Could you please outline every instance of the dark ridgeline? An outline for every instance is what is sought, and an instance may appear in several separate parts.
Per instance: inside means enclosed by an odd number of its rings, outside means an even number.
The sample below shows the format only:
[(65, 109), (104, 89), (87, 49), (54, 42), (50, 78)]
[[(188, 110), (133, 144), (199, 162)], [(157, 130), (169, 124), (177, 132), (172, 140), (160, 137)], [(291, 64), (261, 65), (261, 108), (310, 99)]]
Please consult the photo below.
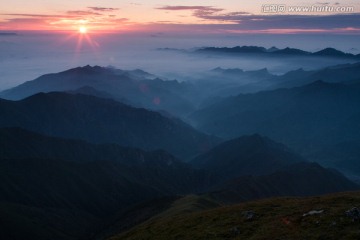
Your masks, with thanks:
[(350, 181), (334, 169), (326, 169), (315, 163), (308, 162), (304, 159), (282, 144), (273, 141), (265, 137), (258, 135), (251, 135), (227, 141), (218, 145), (209, 151), (197, 157), (190, 162), (194, 167), (206, 170), (219, 178), (218, 183), (211, 187), (208, 194), (211, 198), (226, 204), (263, 198), (278, 196), (308, 196), (329, 193), (336, 191), (353, 190), (358, 190), (359, 186)]
[(235, 178), (215, 187), (207, 194), (213, 199), (224, 204), (231, 204), (258, 199), (285, 196), (312, 196), (347, 191), (358, 191), (360, 187), (356, 184), (345, 177), (334, 169), (328, 169), (321, 167), (318, 163), (300, 162), (279, 169), (269, 174), (258, 176), (243, 176)]
[(40, 93), (25, 99), (18, 101), (14, 101), (0, 100), (0, 110), (3, 114), (0, 120), (0, 127), (20, 127), (47, 135), (69, 138), (74, 138), (86, 140), (97, 143), (116, 143), (125, 146), (137, 147), (146, 150), (164, 149), (177, 156), (185, 160), (214, 146), (219, 140), (199, 132), (179, 119), (166, 117), (159, 113), (140, 108), (135, 108), (115, 101), (110, 99), (103, 99), (92, 96), (79, 94), (75, 95), (65, 93)]
[(3, 239), (78, 239), (82, 237), (88, 238), (114, 218), (133, 205), (153, 199), (181, 194), (195, 193), (206, 189), (214, 180), (211, 175), (201, 170), (195, 170), (183, 163), (164, 151), (145, 152), (139, 149), (121, 147), (115, 144), (107, 145), (96, 145), (78, 140), (70, 140), (43, 136), (38, 134), (17, 128), (5, 128), (0, 130), (0, 219), (3, 223), (0, 227), (0, 232)]
[(253, 46), (238, 46), (234, 47), (206, 47), (195, 50), (196, 53), (219, 54), (230, 54), (237, 55), (254, 54), (262, 56), (287, 56), (294, 56), (319, 57), (345, 58), (359, 60), (360, 58), (360, 54), (357, 55), (349, 53), (345, 53), (339, 50), (332, 48), (326, 48), (316, 52), (310, 52), (299, 49), (287, 47), (283, 49), (279, 49), (274, 47), (267, 49), (263, 47)]
[(221, 176), (222, 179), (229, 179), (247, 175), (255, 175), (255, 176), (273, 173), (275, 171), (300, 161), (305, 161), (303, 158), (297, 155), (286, 147), (267, 138), (256, 134), (251, 136), (246, 136), (230, 140), (220, 144), (207, 152), (198, 156), (190, 162), (194, 167), (208, 170), (209, 171)]
[[(351, 83), (328, 83), (321, 81), (317, 81), (305, 86), (288, 89), (280, 89), (250, 94), (241, 94), (237, 96), (226, 98), (192, 114), (191, 119), (197, 126), (202, 131), (229, 139), (246, 134), (259, 133), (289, 146), (296, 151), (314, 160), (318, 160), (322, 163), (333, 167), (337, 167), (355, 173), (360, 173), (359, 169), (351, 168), (359, 165), (355, 163), (358, 155), (341, 160), (337, 163), (332, 163), (321, 155), (315, 155), (322, 149), (340, 145), (344, 142), (351, 142), (358, 143), (360, 139), (360, 109), (360, 85), (356, 81)], [(347, 163), (340, 161), (353, 161)]]
[(34, 80), (26, 82), (18, 86), (2, 92), (0, 97), (11, 100), (19, 100), (30, 96), (40, 92), (67, 91), (84, 92), (84, 87), (89, 88), (93, 88), (97, 92), (85, 90), (87, 94), (98, 96), (104, 96), (113, 98), (119, 101), (123, 101), (137, 107), (144, 107), (149, 109), (164, 110), (176, 115), (182, 115), (191, 111), (194, 109), (188, 100), (183, 97), (186, 93), (189, 86), (185, 83), (181, 83), (175, 80), (172, 81), (168, 80), (164, 81), (149, 73), (139, 70), (127, 71), (118, 69), (95, 66), (84, 66), (53, 74), (46, 74)]
[(284, 88), (299, 87), (320, 80), (331, 83), (342, 83), (352, 85), (350, 84), (359, 83), (360, 77), (360, 63), (356, 63), (352, 64), (344, 64), (328, 67), (322, 69), (316, 70), (310, 70), (306, 71), (302, 69), (291, 71), (274, 79), (276, 83), (272, 88)]
[(163, 80), (152, 74), (139, 70), (128, 71), (111, 68), (84, 66), (53, 74), (47, 74), (13, 88), (0, 92), (0, 98), (11, 100), (20, 100), (40, 92), (51, 92), (56, 91), (91, 95), (102, 98), (109, 98), (136, 107), (140, 107), (168, 113), (170, 115), (186, 119), (189, 114), (197, 109), (213, 103), (224, 97), (234, 96), (240, 93), (254, 93), (259, 91), (287, 87), (296, 87), (305, 85), (321, 79), (326, 82), (334, 82), (350, 83), (359, 81), (360, 67), (359, 63), (338, 65), (315, 70), (306, 70), (300, 69), (280, 75), (275, 75), (269, 72), (266, 68), (253, 71), (246, 71), (237, 68), (231, 69), (216, 68), (196, 74), (192, 77), (184, 77), (181, 82), (174, 80)]

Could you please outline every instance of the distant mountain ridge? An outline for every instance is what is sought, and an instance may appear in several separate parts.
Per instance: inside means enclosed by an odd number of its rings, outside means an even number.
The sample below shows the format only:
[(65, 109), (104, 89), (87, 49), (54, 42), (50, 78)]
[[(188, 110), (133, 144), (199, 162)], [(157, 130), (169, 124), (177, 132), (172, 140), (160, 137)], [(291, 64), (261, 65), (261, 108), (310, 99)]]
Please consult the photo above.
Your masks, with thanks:
[(330, 47), (319, 51), (313, 52), (306, 51), (294, 48), (287, 47), (283, 49), (279, 49), (274, 47), (267, 49), (263, 47), (255, 46), (236, 46), (234, 47), (206, 47), (200, 48), (195, 51), (197, 53), (214, 53), (237, 54), (261, 54), (271, 56), (281, 55), (296, 56), (312, 56), (310, 57), (322, 56), (338, 58), (360, 59), (360, 54), (355, 55), (350, 53), (345, 53), (339, 50)]
[(151, 74), (138, 69), (129, 71), (109, 67), (91, 66), (87, 66), (70, 69), (62, 72), (49, 74), (44, 75), (15, 87), (4, 91), (0, 93), (0, 98), (12, 100), (19, 100), (30, 96), (40, 92), (46, 92), (60, 91), (69, 92), (82, 90), (92, 88), (97, 92), (92, 91), (96, 96), (103, 95), (107, 95), (116, 100), (123, 101), (124, 99), (136, 107), (143, 107), (155, 110), (165, 110), (171, 113), (178, 115), (192, 111), (193, 107), (186, 98), (184, 98), (182, 93), (187, 90), (187, 84), (179, 82), (175, 80), (162, 80)]
[(278, 76), (274, 78), (275, 85), (270, 88), (274, 89), (287, 87), (285, 88), (298, 87), (308, 84), (315, 81), (321, 80), (325, 82), (336, 83), (352, 84), (360, 80), (360, 62), (356, 63), (350, 64), (342, 64), (328, 67), (316, 70), (309, 70), (299, 69), (292, 71), (290, 71), (282, 75)]
[(242, 93), (252, 93), (265, 90), (288, 87), (298, 87), (319, 80), (330, 82), (352, 83), (360, 80), (360, 63), (354, 63), (331, 66), (315, 70), (296, 69), (280, 75), (269, 72), (266, 68), (256, 70), (246, 71), (239, 68), (233, 68), (227, 69), (218, 67), (197, 75), (187, 77), (184, 81), (170, 80), (163, 80), (151, 74), (138, 69), (130, 71), (122, 70), (109, 67), (89, 66), (79, 67), (58, 73), (44, 75), (32, 81), (27, 82), (16, 87), (0, 92), (0, 98), (11, 100), (19, 100), (41, 92), (51, 92), (56, 91), (91, 95), (102, 98), (109, 98), (136, 107), (141, 107), (165, 113), (185, 119), (192, 112), (203, 106), (213, 102), (218, 98), (232, 96)]

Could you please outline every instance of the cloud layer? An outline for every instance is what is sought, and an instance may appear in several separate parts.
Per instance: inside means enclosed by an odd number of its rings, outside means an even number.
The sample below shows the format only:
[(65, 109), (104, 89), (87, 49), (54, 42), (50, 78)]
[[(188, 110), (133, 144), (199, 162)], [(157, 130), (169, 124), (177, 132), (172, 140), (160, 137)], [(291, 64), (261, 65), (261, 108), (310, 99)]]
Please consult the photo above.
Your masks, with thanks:
[[(291, 32), (292, 28), (294, 33), (301, 31), (304, 32), (329, 32), (333, 30), (335, 32), (344, 31), (355, 32), (359, 32), (360, 26), (360, 13), (334, 14), (270, 14), (252, 14), (248, 12), (236, 11), (238, 12), (227, 12), (223, 9), (210, 6), (166, 6), (158, 8), (158, 10), (175, 11), (185, 10), (192, 11), (192, 16), (193, 16), (201, 20), (209, 20), (215, 23), (213, 26), (219, 29), (219, 25), (223, 24), (223, 30), (231, 30), (240, 32), (244, 32), (248, 31), (252, 32), (256, 31), (261, 32), (266, 32), (270, 30), (284, 30), (281, 32)], [(317, 3), (320, 5), (326, 5), (329, 3)]]
[[(303, 13), (285, 14), (258, 14), (242, 11), (227, 11), (226, 9), (214, 6), (200, 5), (191, 6), (187, 5), (168, 5), (159, 7), (152, 11), (165, 11), (169, 17), (168, 19), (160, 18), (157, 20), (145, 22), (133, 22), (131, 16), (124, 16), (119, 8), (96, 6), (90, 6), (83, 9), (68, 10), (61, 14), (35, 14), (12, 13), (0, 14), (2, 21), (0, 19), (0, 30), (17, 29), (72, 29), (76, 26), (84, 24), (95, 29), (99, 26), (104, 26), (116, 30), (123, 29), (127, 26), (131, 26), (132, 30), (153, 31), (176, 31), (180, 29), (185, 32), (194, 30), (211, 32), (250, 33), (296, 33), (300, 32), (317, 33), (327, 32), (340, 33), (360, 34), (360, 13), (356, 12), (352, 13), (340, 13), (336, 14), (326, 13), (317, 13), (307, 14)], [(325, 2), (318, 2), (317, 5), (322, 6), (327, 6), (331, 3)], [(187, 14), (179, 15), (179, 12), (186, 12)], [(193, 23), (188, 20), (189, 17)]]
[(107, 12), (109, 12), (119, 10), (119, 8), (115, 8), (99, 7), (88, 7), (88, 9), (90, 9), (94, 11)]

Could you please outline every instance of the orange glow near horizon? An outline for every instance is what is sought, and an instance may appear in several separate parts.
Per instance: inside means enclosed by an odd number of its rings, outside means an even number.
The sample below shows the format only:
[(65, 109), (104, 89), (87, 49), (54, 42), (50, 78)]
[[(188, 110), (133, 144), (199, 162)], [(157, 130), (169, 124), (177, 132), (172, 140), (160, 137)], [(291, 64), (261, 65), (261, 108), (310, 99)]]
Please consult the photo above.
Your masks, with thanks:
[[(163, 32), (206, 33), (217, 33), (221, 34), (227, 31), (234, 33), (266, 33), (270, 34), (307, 33), (342, 33), (359, 34), (359, 28), (357, 19), (360, 15), (358, 0), (344, 0), (340, 6), (355, 6), (355, 11), (342, 13), (328, 12), (320, 13), (294, 12), (288, 12), (281, 14), (267, 14), (262, 12), (263, 0), (255, 0), (240, 4), (230, 0), (214, 0), (212, 4), (185, 4), (180, 0), (173, 0), (170, 5), (158, 0), (150, 0), (145, 3), (125, 3), (121, 1), (114, 1), (105, 5), (100, 0), (79, 0), (66, 3), (60, 0), (48, 1), (36, 0), (29, 4), (24, 0), (14, 0), (0, 5), (0, 31), (75, 31), (84, 35), (91, 31), (92, 34), (107, 32)], [(292, 0), (287, 4), (303, 6), (314, 5), (313, 1), (307, 0)], [(313, 17), (314, 21), (307, 21), (304, 26), (301, 19), (307, 16)], [(335, 16), (344, 14), (344, 20)], [(322, 6), (321, 2), (316, 4)], [(299, 29), (300, 25), (304, 29)]]

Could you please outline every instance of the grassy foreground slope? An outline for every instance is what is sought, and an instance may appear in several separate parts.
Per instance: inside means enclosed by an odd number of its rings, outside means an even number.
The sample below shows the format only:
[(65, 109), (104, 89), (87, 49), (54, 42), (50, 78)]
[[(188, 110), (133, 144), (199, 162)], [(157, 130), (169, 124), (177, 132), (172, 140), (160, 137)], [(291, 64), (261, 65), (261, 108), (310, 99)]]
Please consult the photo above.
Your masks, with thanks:
[(187, 214), (185, 210), (180, 214), (165, 214), (155, 217), (125, 233), (112, 237), (111, 240), (124, 239), (140, 240), (145, 239), (169, 240), (172, 239), (187, 239), (191, 240), (202, 239), (288, 239), (296, 240), (297, 239), (360, 239), (360, 221), (356, 219), (356, 213), (351, 216), (346, 215), (346, 211), (360, 206), (360, 192), (349, 192), (316, 197), (300, 198), (276, 198), (250, 202), (229, 206), (217, 207), (209, 210), (189, 211)]

